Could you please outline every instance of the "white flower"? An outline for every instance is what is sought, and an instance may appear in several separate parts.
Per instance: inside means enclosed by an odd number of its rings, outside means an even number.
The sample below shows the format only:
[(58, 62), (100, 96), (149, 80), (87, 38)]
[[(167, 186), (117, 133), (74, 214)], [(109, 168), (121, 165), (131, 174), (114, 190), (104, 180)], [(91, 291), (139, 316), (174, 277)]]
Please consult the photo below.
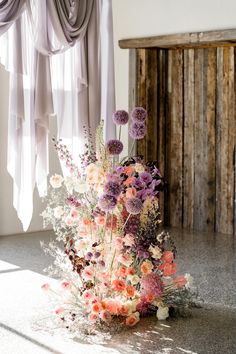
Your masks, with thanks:
[(143, 165), (139, 163), (136, 163), (134, 167), (135, 167), (135, 171), (139, 173), (141, 173), (145, 171), (145, 169)]
[(127, 277), (130, 281), (132, 285), (135, 285), (139, 283), (140, 282), (140, 278), (136, 275), (128, 275), (128, 277)]
[(64, 208), (61, 206), (56, 206), (58, 207), (54, 208), (54, 213), (53, 213), (55, 218), (60, 219), (61, 217), (64, 213)]
[(160, 306), (157, 311), (156, 315), (159, 321), (160, 320), (167, 320), (165, 319), (169, 317), (169, 308), (167, 307), (162, 307)]
[(75, 191), (82, 194), (87, 192), (89, 188), (86, 182), (82, 180), (78, 180), (74, 187), (74, 189)]
[(73, 189), (74, 187), (75, 181), (73, 177), (67, 176), (64, 181), (67, 191), (71, 194), (73, 193)]
[(185, 289), (186, 287), (187, 289), (191, 287), (192, 287), (193, 283), (193, 278), (190, 274), (186, 273), (185, 276), (186, 281), (187, 281), (185, 285)]
[(62, 176), (57, 174), (56, 174), (52, 176), (51, 175), (50, 182), (51, 186), (56, 189), (56, 188), (60, 188), (62, 185), (63, 180), (64, 180)]
[(162, 255), (162, 253), (161, 249), (157, 246), (153, 247), (152, 244), (149, 248), (150, 253), (151, 251), (152, 258), (156, 259), (160, 259)]

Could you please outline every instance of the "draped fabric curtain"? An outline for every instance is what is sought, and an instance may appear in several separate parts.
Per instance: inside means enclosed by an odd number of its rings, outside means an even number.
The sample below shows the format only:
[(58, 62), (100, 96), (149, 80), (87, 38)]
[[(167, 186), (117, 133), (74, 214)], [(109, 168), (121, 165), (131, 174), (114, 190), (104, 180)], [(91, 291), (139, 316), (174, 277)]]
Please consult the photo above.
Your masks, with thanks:
[(47, 192), (47, 176), (49, 171), (48, 160), (48, 139), (49, 119), (52, 114), (57, 116), (58, 136), (64, 140), (75, 157), (84, 147), (83, 134), (83, 127), (90, 127), (93, 135), (101, 117), (105, 120), (105, 130), (106, 138), (111, 138), (116, 135), (111, 120), (112, 113), (115, 107), (114, 94), (114, 69), (112, 15), (111, 0), (4, 0), (0, 1), (0, 61), (10, 73), (10, 88), (8, 138), (8, 171), (13, 178), (14, 188), (13, 204), (23, 225), (23, 229), (27, 230), (31, 220), (33, 209), (33, 192), (36, 183), (40, 196), (45, 196)]

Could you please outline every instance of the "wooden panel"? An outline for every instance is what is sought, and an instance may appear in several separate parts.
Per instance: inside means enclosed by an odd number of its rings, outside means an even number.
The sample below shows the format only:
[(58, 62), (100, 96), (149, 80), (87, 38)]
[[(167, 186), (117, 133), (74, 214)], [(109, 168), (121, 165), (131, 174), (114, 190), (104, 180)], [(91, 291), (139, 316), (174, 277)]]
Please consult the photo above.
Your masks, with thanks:
[[(137, 99), (137, 87), (136, 83), (137, 77), (137, 52), (134, 48), (129, 51), (129, 112), (131, 112), (136, 105)], [(133, 154), (136, 155), (137, 151), (137, 145), (133, 146), (133, 140), (129, 135), (128, 137), (128, 150), (129, 152), (131, 148)], [(131, 122), (131, 120), (129, 120), (129, 125)]]
[(193, 229), (194, 202), (194, 123), (195, 119), (194, 102), (194, 79), (195, 81), (194, 72), (194, 50), (185, 50), (184, 53), (184, 118), (184, 145), (183, 149), (184, 157), (183, 186), (183, 227)]
[(170, 225), (176, 227), (182, 226), (182, 167), (183, 157), (182, 153), (183, 135), (183, 131), (182, 127), (183, 121), (183, 51), (179, 50), (174, 50), (169, 57), (171, 69), (170, 79), (170, 83), (168, 88), (168, 92), (170, 99), (170, 108), (169, 112), (170, 116), (170, 134), (168, 144), (170, 144), (170, 149), (168, 159), (170, 167), (168, 173), (167, 179), (168, 177), (170, 196), (169, 195), (170, 213), (169, 215), (170, 219)]
[(231, 46), (231, 47), (236, 45), (236, 29), (227, 29), (223, 30), (200, 32), (188, 33), (172, 34), (168, 35), (139, 38), (124, 39), (119, 41), (120, 48), (154, 48), (152, 47), (164, 49), (165, 48), (174, 49), (180, 47), (180, 48), (188, 46), (188, 47), (195, 48), (215, 46), (215, 47), (224, 46)]

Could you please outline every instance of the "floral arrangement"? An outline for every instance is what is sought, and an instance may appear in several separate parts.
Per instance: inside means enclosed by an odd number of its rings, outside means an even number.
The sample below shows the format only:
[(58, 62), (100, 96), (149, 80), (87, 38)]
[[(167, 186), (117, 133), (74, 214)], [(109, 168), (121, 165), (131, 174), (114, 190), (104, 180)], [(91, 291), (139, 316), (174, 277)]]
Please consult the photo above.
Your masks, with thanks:
[[(155, 314), (159, 320), (167, 319), (173, 309), (188, 303), (188, 295), (192, 280), (189, 274), (176, 276), (177, 267), (175, 262), (176, 248), (168, 233), (160, 230), (159, 194), (163, 189), (165, 183), (155, 162), (145, 163), (141, 157), (132, 157), (133, 146), (128, 157), (118, 160), (123, 149), (123, 145), (119, 138), (104, 143), (102, 122), (96, 135), (96, 149), (94, 148), (91, 135), (85, 130), (87, 140), (86, 151), (80, 156), (81, 166), (76, 166), (66, 146), (59, 140), (54, 143), (60, 159), (65, 162), (70, 175), (65, 178), (56, 174), (50, 178), (50, 191), (48, 203), (43, 215), (45, 226), (51, 223), (58, 238), (47, 247), (47, 251), (55, 256), (54, 267), (50, 267), (50, 271), (58, 270), (62, 279), (56, 290), (49, 284), (45, 284), (41, 287), (58, 295), (59, 304), (56, 313), (67, 326), (76, 322), (88, 320), (88, 323), (103, 324), (115, 322), (129, 326), (133, 326), (144, 316)], [(132, 111), (129, 134), (135, 141), (145, 136), (147, 113), (142, 107), (137, 107)], [(121, 126), (128, 123), (129, 114), (121, 109), (113, 114), (113, 122), (120, 127), (119, 134), (120, 138)]]

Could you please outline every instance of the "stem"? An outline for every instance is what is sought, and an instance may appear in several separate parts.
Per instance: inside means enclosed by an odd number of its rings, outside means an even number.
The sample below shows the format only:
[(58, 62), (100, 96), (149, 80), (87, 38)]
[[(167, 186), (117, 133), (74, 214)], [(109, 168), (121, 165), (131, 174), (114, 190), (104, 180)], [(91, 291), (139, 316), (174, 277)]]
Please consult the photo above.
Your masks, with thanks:
[(123, 226), (123, 230), (124, 230), (127, 223), (131, 215), (132, 214), (129, 214)]
[(130, 159), (131, 155), (131, 154), (133, 150), (136, 140), (133, 140), (133, 142), (130, 150), (128, 156)]
[(120, 124), (119, 131), (119, 141), (121, 138), (121, 126)]

